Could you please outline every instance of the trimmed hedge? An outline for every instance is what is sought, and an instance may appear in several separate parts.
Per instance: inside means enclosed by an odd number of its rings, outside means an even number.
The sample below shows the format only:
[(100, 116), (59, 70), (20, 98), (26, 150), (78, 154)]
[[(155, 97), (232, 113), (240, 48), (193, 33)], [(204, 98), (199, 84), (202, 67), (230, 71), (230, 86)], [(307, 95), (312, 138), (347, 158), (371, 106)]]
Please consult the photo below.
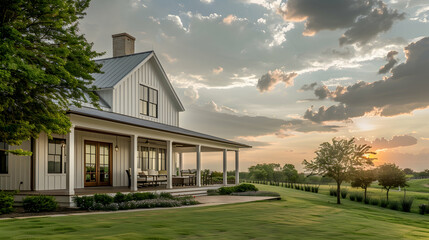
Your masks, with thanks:
[(6, 214), (14, 211), (13, 205), (14, 203), (14, 192), (8, 192), (0, 191), (0, 214)]
[(252, 184), (243, 183), (241, 184), (236, 186), (228, 187), (220, 187), (218, 191), (220, 195), (229, 195), (235, 192), (245, 192), (254, 191), (258, 191), (258, 189)]
[(52, 196), (39, 195), (37, 196), (29, 196), (23, 199), (23, 207), (26, 212), (37, 212), (35, 213), (42, 212), (48, 212), (57, 210), (58, 204), (54, 197)]

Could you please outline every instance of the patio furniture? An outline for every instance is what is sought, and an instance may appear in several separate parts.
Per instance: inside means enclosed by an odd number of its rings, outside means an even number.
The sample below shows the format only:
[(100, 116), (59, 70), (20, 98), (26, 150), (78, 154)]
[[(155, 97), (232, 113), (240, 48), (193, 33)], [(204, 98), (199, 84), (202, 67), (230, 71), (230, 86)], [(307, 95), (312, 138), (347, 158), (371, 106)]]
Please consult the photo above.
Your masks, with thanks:
[(173, 176), (172, 179), (172, 184), (175, 186), (185, 186), (187, 183), (189, 186), (189, 176)]

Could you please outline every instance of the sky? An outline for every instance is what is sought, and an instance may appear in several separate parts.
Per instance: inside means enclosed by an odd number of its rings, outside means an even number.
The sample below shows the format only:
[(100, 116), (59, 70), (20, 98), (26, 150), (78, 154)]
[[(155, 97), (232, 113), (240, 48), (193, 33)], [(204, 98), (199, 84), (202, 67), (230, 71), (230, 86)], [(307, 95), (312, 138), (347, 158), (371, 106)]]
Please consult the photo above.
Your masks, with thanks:
[[(80, 30), (89, 42), (93, 42), (95, 51), (106, 53), (103, 57), (112, 57), (112, 34), (127, 32), (136, 38), (136, 52), (154, 50), (186, 109), (180, 116), (181, 127), (252, 145), (252, 149), (240, 150), (240, 171), (246, 171), (248, 167), (259, 163), (293, 163), (299, 171), (303, 170), (302, 161), (313, 159), (319, 145), (334, 138), (356, 138), (359, 144), (369, 144), (377, 154), (376, 165), (388, 162), (419, 171), (429, 168), (429, 92), (429, 0), (286, 0), (238, 0), (234, 1), (206, 0), (183, 1), (171, 0), (93, 0), (84, 19), (80, 22)], [(214, 170), (222, 170), (222, 153), (204, 153), (202, 157), (202, 167)], [(195, 168), (195, 156), (188, 153), (185, 157), (185, 168)], [(228, 170), (234, 170), (234, 156), (232, 152), (228, 156)]]

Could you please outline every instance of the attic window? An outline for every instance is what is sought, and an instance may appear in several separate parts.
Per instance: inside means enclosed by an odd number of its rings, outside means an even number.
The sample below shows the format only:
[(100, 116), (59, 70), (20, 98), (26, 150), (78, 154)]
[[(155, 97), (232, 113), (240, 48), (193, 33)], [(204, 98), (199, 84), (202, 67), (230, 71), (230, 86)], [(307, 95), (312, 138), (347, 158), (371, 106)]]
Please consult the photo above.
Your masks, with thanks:
[(139, 88), (140, 96), (140, 114), (156, 118), (158, 117), (158, 91), (152, 88), (142, 85), (140, 85), (140, 90)]

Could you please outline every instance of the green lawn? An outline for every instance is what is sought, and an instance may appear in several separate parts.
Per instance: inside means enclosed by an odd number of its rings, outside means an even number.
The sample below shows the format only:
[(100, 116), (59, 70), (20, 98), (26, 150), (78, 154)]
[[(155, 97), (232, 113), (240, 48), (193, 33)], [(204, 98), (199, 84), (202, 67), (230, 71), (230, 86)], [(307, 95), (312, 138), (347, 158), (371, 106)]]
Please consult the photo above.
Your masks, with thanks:
[(81, 216), (74, 216), (0, 221), (0, 239), (26, 239), (30, 238), (49, 239), (83, 239), (87, 238), (110, 239), (171, 239), (176, 238), (199, 239), (343, 239), (429, 239), (429, 216), (389, 210), (353, 202), (348, 200), (339, 206), (334, 203), (335, 199), (325, 194), (318, 194), (272, 186), (257, 185), (261, 190), (276, 191), (282, 195), (283, 201), (268, 201), (218, 206), (162, 210), (105, 214)]

